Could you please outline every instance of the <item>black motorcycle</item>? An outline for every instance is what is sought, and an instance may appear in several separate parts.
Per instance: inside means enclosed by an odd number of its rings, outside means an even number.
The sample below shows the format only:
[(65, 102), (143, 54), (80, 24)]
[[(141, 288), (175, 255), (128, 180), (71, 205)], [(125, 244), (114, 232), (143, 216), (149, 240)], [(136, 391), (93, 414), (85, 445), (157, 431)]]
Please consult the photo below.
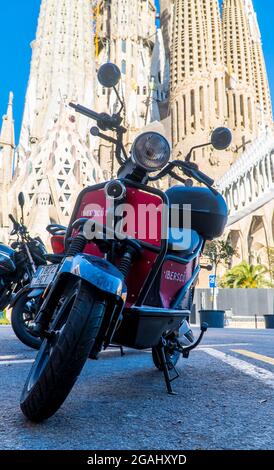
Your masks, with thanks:
[[(49, 273), (44, 285), (40, 283), (38, 289), (35, 282), (37, 272), (39, 272), (39, 267), (48, 265), (48, 273), (52, 272), (52, 279), (56, 271), (56, 267), (63, 260), (65, 232), (66, 234), (66, 227), (56, 224), (50, 224), (47, 229), (51, 236), (51, 242), (53, 253), (47, 253), (46, 249), (43, 244), (43, 255), (39, 258), (33, 248), (33, 242), (28, 234), (23, 235), (21, 250), (29, 251), (30, 255), (33, 259), (32, 270), (18, 286), (20, 289), (15, 291), (10, 305), (12, 309), (11, 318), (11, 323), (15, 334), (22, 343), (33, 349), (39, 349), (41, 345), (41, 339), (33, 335), (31, 328), (32, 324), (35, 320), (36, 316), (43, 301), (44, 292), (50, 280)], [(35, 243), (40, 238), (35, 238)], [(18, 269), (18, 275), (20, 278), (20, 273)]]
[(0, 311), (10, 307), (15, 296), (23, 287), (29, 283), (37, 269), (37, 266), (46, 264), (46, 249), (42, 241), (39, 237), (31, 238), (24, 223), (23, 206), (24, 208), (24, 195), (20, 192), (18, 199), (22, 214), (20, 222), (16, 221), (10, 213), (9, 217), (13, 224), (11, 236), (17, 236), (17, 240), (11, 243), (11, 247), (0, 243)]

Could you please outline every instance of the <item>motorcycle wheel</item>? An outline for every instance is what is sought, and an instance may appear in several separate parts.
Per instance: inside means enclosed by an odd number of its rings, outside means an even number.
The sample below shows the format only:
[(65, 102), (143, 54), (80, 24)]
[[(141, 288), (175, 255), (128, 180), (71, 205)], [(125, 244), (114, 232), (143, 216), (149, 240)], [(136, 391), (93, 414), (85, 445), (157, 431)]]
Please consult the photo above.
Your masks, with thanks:
[(28, 303), (33, 300), (28, 297), (28, 293), (23, 294), (15, 304), (12, 310), (11, 319), (11, 324), (14, 332), (17, 337), (22, 343), (31, 348), (36, 350), (40, 349), (42, 342), (40, 338), (33, 336), (28, 328), (28, 321), (34, 321), (34, 312), (31, 312)]
[[(170, 370), (172, 370), (174, 366), (175, 367), (179, 360), (180, 356), (180, 352), (172, 350), (165, 348), (165, 352), (168, 368)], [(152, 348), (152, 356), (153, 362), (155, 366), (159, 371), (163, 371), (162, 363), (161, 362), (160, 358), (159, 347), (158, 346)]]
[(90, 287), (81, 281), (77, 281), (67, 288), (59, 299), (58, 304), (53, 313), (53, 321), (50, 329), (55, 332), (52, 338), (44, 341), (29, 374), (21, 396), (21, 410), (28, 419), (34, 422), (40, 422), (52, 416), (60, 407), (67, 397), (74, 385), (91, 351), (103, 320), (106, 309), (106, 303), (97, 292), (93, 291)]

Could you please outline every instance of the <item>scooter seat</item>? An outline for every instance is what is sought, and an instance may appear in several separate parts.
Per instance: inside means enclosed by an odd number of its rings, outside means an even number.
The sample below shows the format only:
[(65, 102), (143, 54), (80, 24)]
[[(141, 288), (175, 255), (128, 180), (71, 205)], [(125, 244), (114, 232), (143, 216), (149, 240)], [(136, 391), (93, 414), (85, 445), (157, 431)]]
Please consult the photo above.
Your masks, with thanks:
[(199, 235), (195, 230), (187, 229), (170, 228), (169, 231), (168, 250), (180, 256), (188, 256), (195, 252), (199, 245), (201, 241), (201, 237)]

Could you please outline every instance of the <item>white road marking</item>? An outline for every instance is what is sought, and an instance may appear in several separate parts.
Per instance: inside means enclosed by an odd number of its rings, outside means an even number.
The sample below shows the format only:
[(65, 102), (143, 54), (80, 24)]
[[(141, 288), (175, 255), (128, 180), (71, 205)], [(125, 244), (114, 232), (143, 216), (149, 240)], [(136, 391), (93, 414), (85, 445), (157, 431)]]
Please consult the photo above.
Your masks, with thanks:
[(22, 355), (2, 355), (4, 356), (0, 356), (0, 361), (5, 360), (9, 360), (22, 358)]
[(249, 346), (252, 344), (250, 343), (229, 343), (211, 344), (207, 345), (202, 343), (200, 346), (198, 346), (199, 349), (206, 348), (224, 347), (244, 346)]
[(34, 362), (34, 359), (23, 359), (21, 360), (10, 360), (0, 361), (0, 366), (4, 365), (21, 364), (30, 364)]
[[(23, 356), (21, 355), (13, 355), (9, 356), (0, 356), (0, 366), (3, 365), (22, 364), (31, 364), (36, 360), (34, 359), (18, 359)], [(102, 351), (103, 354), (110, 353), (119, 352), (120, 354), (120, 349), (118, 348), (111, 348), (105, 351)]]
[(259, 367), (253, 365), (247, 362), (212, 348), (204, 348), (200, 351), (204, 352), (213, 357), (220, 360), (225, 363), (256, 379), (261, 381), (265, 384), (273, 388), (274, 388), (274, 374), (266, 369)]
[[(110, 348), (102, 351), (101, 351), (100, 355), (102, 354), (106, 355), (110, 353), (119, 353), (120, 356), (121, 352), (120, 349), (112, 348)], [(126, 350), (124, 347), (124, 352), (126, 352)]]
[[(197, 347), (197, 349), (195, 349), (191, 352), (199, 351), (197, 350), (201, 350), (204, 348), (226, 347), (243, 346), (249, 346), (252, 344), (250, 343), (221, 343), (219, 344), (213, 344), (205, 345), (203, 344)], [(151, 353), (151, 349), (147, 349), (149, 350), (143, 350), (140, 352)]]

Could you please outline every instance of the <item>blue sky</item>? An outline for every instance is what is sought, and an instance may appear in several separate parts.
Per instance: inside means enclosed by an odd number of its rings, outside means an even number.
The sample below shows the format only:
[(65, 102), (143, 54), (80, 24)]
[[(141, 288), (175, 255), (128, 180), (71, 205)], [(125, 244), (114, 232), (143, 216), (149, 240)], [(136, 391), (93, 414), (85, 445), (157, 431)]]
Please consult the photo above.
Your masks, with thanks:
[[(18, 138), (22, 115), (25, 95), (29, 72), (31, 53), (30, 43), (34, 39), (41, 0), (0, 0), (1, 21), (0, 32), (0, 55), (1, 59), (0, 82), (0, 113), (1, 117), (5, 113), (7, 104), (9, 91), (12, 90), (15, 96), (14, 111), (16, 126), (16, 134)], [(255, 8), (257, 12), (262, 34), (265, 55), (268, 71), (272, 95), (274, 100), (274, 34), (273, 21), (274, 5), (273, 0), (253, 0)]]

